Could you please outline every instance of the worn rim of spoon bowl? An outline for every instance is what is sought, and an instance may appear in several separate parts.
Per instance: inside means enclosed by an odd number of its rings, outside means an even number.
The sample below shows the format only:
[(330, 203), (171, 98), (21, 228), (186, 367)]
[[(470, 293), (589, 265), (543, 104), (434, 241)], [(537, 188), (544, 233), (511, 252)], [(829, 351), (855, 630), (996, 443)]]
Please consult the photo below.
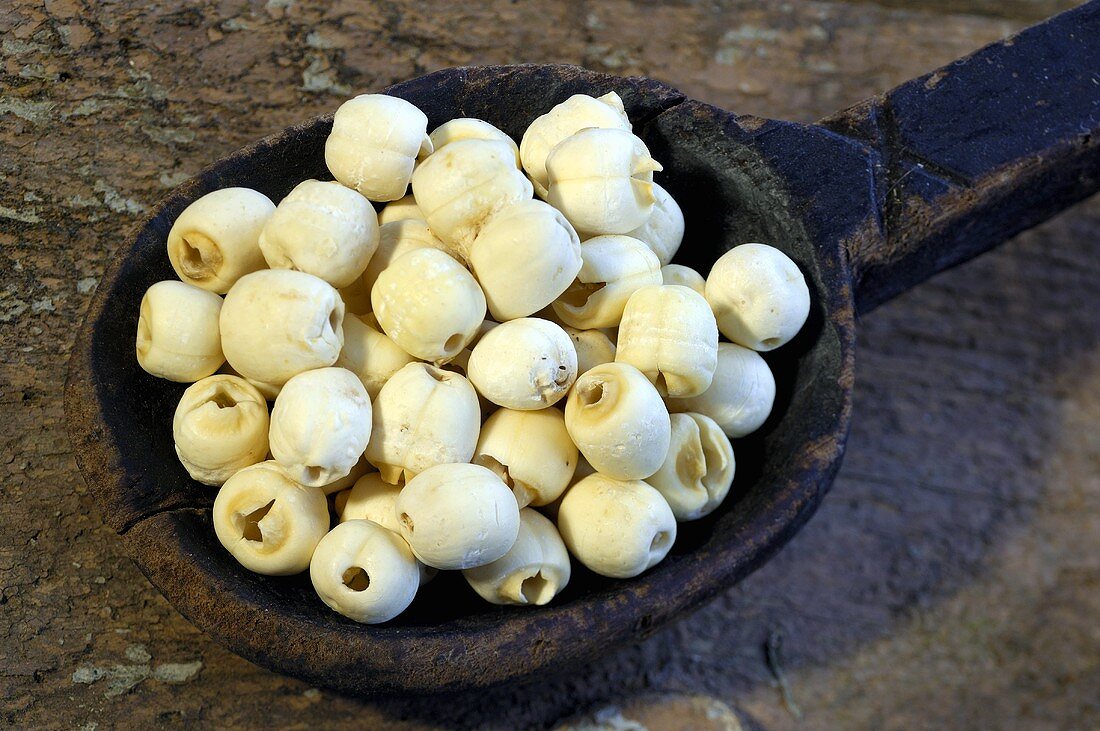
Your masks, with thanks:
[[(106, 523), (118, 532), (128, 553), (158, 590), (190, 621), (236, 653), (266, 667), (347, 693), (450, 691), (492, 685), (588, 659), (624, 641), (638, 639), (745, 577), (772, 556), (814, 512), (839, 467), (851, 411), (854, 317), (847, 265), (839, 244), (793, 218), (782, 223), (805, 232), (796, 260), (809, 276), (817, 320), (816, 331), (774, 355), (778, 373), (789, 370), (799, 385), (756, 438), (743, 443), (745, 451), (787, 438), (799, 440), (784, 467), (746, 485), (740, 469), (729, 500), (713, 517), (680, 527), (689, 545), (641, 576), (629, 581), (602, 580), (578, 567), (578, 584), (545, 607), (513, 608), (457, 603), (474, 609), (467, 615), (438, 619), (438, 606), (411, 613), (410, 619), (373, 627), (358, 625), (310, 601), (301, 579), (281, 580), (250, 574), (233, 562), (214, 539), (208, 511), (215, 492), (190, 481), (177, 461), (165, 458), (164, 438), (171, 442), (171, 411), (184, 385), (156, 383), (138, 370), (133, 353), (119, 345), (132, 336), (141, 292), (154, 281), (173, 277), (162, 247), (169, 226), (185, 205), (208, 191), (244, 180), (257, 181), (267, 170), (293, 170), (301, 176), (255, 186), (275, 197), (305, 177), (328, 177), (315, 145), (331, 124), (331, 113), (269, 136), (217, 162), (171, 192), (136, 229), (132, 246), (118, 255), (105, 273), (74, 345), (65, 394), (67, 424), (80, 467)], [(426, 106), (434, 127), (442, 115), (475, 116), (473, 97), (505, 98), (512, 87), (539, 85), (551, 100), (527, 112), (531, 118), (571, 93), (620, 91), (659, 159), (664, 145), (676, 155), (686, 154), (690, 171), (694, 138), (662, 141), (662, 134), (741, 133), (737, 149), (778, 184), (785, 180), (752, 150), (754, 121), (685, 99), (673, 89), (647, 79), (614, 77), (564, 65), (448, 69), (385, 90)], [(424, 590), (433, 599), (457, 588), (461, 579), (441, 578)], [(797, 208), (787, 191), (779, 190), (769, 207)], [(314, 145), (312, 158), (296, 154), (303, 139)], [(691, 211), (685, 206), (689, 226), (684, 255), (691, 255)], [(756, 458), (739, 451), (739, 466)], [(828, 413), (808, 409), (824, 402)], [(720, 251), (699, 254), (712, 260)]]

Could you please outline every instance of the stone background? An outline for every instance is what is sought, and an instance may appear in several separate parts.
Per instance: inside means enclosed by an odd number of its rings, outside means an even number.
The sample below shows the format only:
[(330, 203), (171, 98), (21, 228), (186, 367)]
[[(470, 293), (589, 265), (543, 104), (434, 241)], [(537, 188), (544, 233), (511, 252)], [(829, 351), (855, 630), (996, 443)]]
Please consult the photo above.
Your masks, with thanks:
[(206, 164), (254, 139), (336, 106), (344, 97), (446, 66), (475, 63), (567, 61), (617, 73), (652, 75), (710, 103), (757, 115), (812, 121), (1073, 4), (1067, 0), (910, 0), (830, 2), (499, 0), (476, 3), (257, 1), (4, 0), (0, 20), (0, 547), (0, 726), (77, 729), (153, 726), (422, 729), (551, 727), (577, 710), (603, 709), (574, 728), (734, 728), (727, 704), (769, 729), (1087, 729), (1100, 727), (1100, 218), (1100, 199), (1092, 201), (883, 307), (860, 323), (854, 432), (840, 477), (818, 516), (773, 562), (693, 616), (580, 671), (513, 688), (448, 699), (357, 702), (270, 673), (227, 653), (188, 624), (146, 583), (101, 521), (79, 475), (64, 432), (61, 392), (71, 340), (104, 267), (153, 200)]

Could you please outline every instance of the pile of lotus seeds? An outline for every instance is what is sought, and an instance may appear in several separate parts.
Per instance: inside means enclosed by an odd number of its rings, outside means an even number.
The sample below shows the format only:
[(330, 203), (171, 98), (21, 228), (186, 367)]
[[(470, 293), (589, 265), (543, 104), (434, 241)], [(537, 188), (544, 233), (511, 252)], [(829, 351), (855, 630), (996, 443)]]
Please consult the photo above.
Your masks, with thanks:
[(382, 623), (400, 614), (438, 570), (459, 570), (476, 593), (494, 604), (545, 605), (569, 583), (571, 556), (598, 575), (633, 578), (664, 559), (676, 539), (677, 523), (707, 516), (725, 499), (734, 477), (731, 440), (760, 428), (772, 408), (776, 382), (760, 354), (790, 341), (809, 312), (809, 292), (799, 268), (779, 250), (756, 242), (737, 246), (719, 258), (707, 276), (670, 262), (684, 237), (680, 206), (652, 178), (662, 167), (633, 132), (620, 97), (575, 95), (533, 120), (519, 144), (481, 119), (453, 119), (427, 134), (427, 116), (402, 98), (360, 95), (338, 108), (324, 154), (335, 181), (304, 180), (277, 205), (256, 190), (228, 187), (201, 197), (180, 213), (167, 238), (168, 255), (179, 280), (155, 283), (141, 301), (136, 348), (139, 365), (154, 376), (188, 384), (174, 414), (173, 433), (177, 456), (193, 479), (219, 488), (212, 512), (217, 539), (241, 565), (263, 575), (292, 575), (308, 570), (317, 594), (330, 608), (360, 623)]

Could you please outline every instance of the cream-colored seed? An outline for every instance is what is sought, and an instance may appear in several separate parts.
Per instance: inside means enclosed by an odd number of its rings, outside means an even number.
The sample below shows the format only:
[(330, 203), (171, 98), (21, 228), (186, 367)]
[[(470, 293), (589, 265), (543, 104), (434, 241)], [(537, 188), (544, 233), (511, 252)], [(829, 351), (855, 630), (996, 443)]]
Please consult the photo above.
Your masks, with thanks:
[(371, 437), (365, 453), (368, 460), (378, 468), (383, 479), (392, 484), (400, 484), (433, 465), (457, 462), (468, 462), (474, 454), (480, 428), (480, 415), (476, 391), (464, 376), (418, 362), (403, 367), (383, 386), (373, 404), (373, 423)]
[(255, 388), (239, 377), (227, 375), (214, 375), (200, 380), (185, 390), (174, 413), (173, 432), (176, 454), (192, 478), (207, 485), (220, 485), (241, 469), (264, 460), (268, 449), (269, 416), (265, 399)]
[(468, 365), (468, 376), (478, 392), (497, 405), (512, 409), (525, 410), (541, 409), (552, 405), (565, 396), (577, 377), (577, 355), (571, 339), (559, 325), (536, 318), (521, 318), (500, 324), (484, 335), (472, 350)]
[[(362, 455), (346, 475), (318, 487), (327, 495), (331, 495), (335, 493), (341, 493), (348, 490), (360, 479), (366, 475), (375, 471)], [(339, 508), (336, 513), (339, 514)]]
[(562, 494), (571, 481), (578, 458), (578, 450), (569, 437), (563, 413), (559, 409), (546, 408), (533, 411), (501, 409), (493, 413), (483, 424), (472, 461), (495, 472), (513, 492), (520, 506), (542, 506), (554, 501)]
[(499, 129), (485, 121), (474, 118), (456, 118), (446, 122), (437, 128), (430, 134), (430, 138), (436, 151), (451, 143), (468, 139), (478, 139), (503, 142), (510, 146), (514, 154), (517, 168), (521, 165), (518, 147), (512, 138)]
[(408, 354), (380, 330), (367, 324), (363, 319), (353, 315), (345, 317), (343, 322), (344, 336), (344, 345), (335, 364), (352, 372), (360, 379), (372, 400), (376, 398), (381, 388), (390, 377), (404, 366), (415, 361), (414, 357)]
[(276, 399), (282, 388), (282, 384), (273, 384), (260, 381), (253, 379), (244, 379), (261, 393), (267, 401), (272, 402)]
[(282, 387), (281, 383), (278, 385), (267, 383), (253, 379), (246, 378), (239, 373), (226, 361), (217, 372), (218, 374), (235, 376), (243, 379), (256, 389), (264, 398), (267, 402), (273, 402)]
[(275, 204), (263, 194), (251, 189), (233, 187), (214, 191), (203, 196), (189, 205), (174, 222), (167, 239), (168, 256), (173, 268), (182, 281), (222, 295), (242, 276), (264, 268), (266, 264), (259, 246), (259, 236), (265, 224), (275, 210)]
[(533, 121), (523, 135), (519, 149), (522, 165), (534, 184), (535, 192), (542, 198), (546, 198), (548, 182), (546, 164), (547, 157), (557, 144), (585, 128), (609, 128), (630, 131), (631, 126), (620, 97), (614, 91), (597, 98), (581, 94), (573, 95)]
[(718, 332), (714, 317), (704, 297), (690, 288), (679, 285), (650, 285), (636, 290), (628, 302), (619, 328), (615, 360), (635, 366), (653, 383), (662, 396), (687, 397), (698, 395), (709, 387), (717, 364)]
[(654, 209), (653, 172), (662, 170), (662, 166), (651, 157), (644, 143), (627, 130), (589, 128), (576, 133), (555, 146), (547, 159), (548, 186), (547, 201), (562, 212), (578, 232), (584, 235), (611, 234), (626, 234), (644, 224)]
[(326, 164), (336, 180), (373, 201), (391, 201), (399, 199), (406, 193), (417, 157), (428, 155), (433, 151), (427, 132), (427, 117), (415, 106), (399, 98), (377, 94), (364, 94), (343, 103), (335, 113), (332, 131), (326, 142), (325, 151)]
[[(451, 360), (441, 367), (445, 370), (458, 374), (469, 379), (469, 362), (472, 352), (470, 346), (462, 350)], [(482, 423), (492, 413), (499, 408), (498, 406), (487, 399), (479, 392), (477, 394)]]
[(450, 256), (436, 249), (416, 249), (399, 257), (380, 273), (372, 292), (373, 312), (383, 331), (402, 349), (417, 358), (444, 364), (459, 353), (476, 335), (486, 315), (486, 303), (483, 293), (471, 274)]
[(627, 234), (647, 244), (658, 257), (662, 265), (669, 264), (677, 252), (682, 242), (685, 229), (684, 215), (678, 204), (664, 188), (654, 182), (652, 188), (655, 201), (652, 211), (642, 225)]
[(484, 291), (490, 313), (499, 322), (528, 316), (551, 303), (568, 288), (582, 266), (580, 241), (573, 228), (561, 213), (542, 201), (527, 200), (514, 203), (494, 215), (478, 234), (470, 249), (469, 264)]
[(409, 193), (401, 198), (386, 204), (378, 214), (378, 222), (380, 227), (390, 223), (405, 220), (413, 220), (426, 221), (422, 211), (416, 203), (413, 195)]
[(566, 326), (564, 329), (572, 340), (577, 353), (578, 369), (578, 376), (600, 364), (614, 362), (616, 354), (616, 345), (604, 331), (596, 329), (582, 330)]
[(668, 454), (660, 469), (645, 481), (653, 487), (666, 499), (677, 520), (682, 521), (695, 520), (711, 513), (727, 496), (734, 476), (735, 464), (733, 448), (720, 426), (707, 416), (695, 413), (672, 413), (672, 439)]
[(141, 302), (135, 346), (138, 364), (151, 375), (177, 382), (190, 383), (211, 375), (223, 364), (224, 358), (221, 343), (219, 320), (222, 299), (216, 294), (182, 282), (162, 281), (151, 286), (144, 295)]
[(320, 489), (299, 485), (273, 460), (243, 468), (228, 479), (219, 491), (213, 505), (213, 523), (218, 540), (245, 568), (264, 575), (290, 575), (299, 573), (308, 567), (315, 548), (329, 528), (329, 512), (324, 493)]
[(626, 236), (609, 235), (593, 237), (582, 243), (582, 266), (575, 281), (553, 304), (554, 311), (566, 324), (579, 329), (609, 328), (618, 326), (627, 302), (634, 291), (644, 286), (662, 283), (660, 264), (655, 254), (643, 242)]
[(623, 363), (608, 363), (593, 368), (579, 378), (570, 394), (565, 407), (565, 420), (569, 435), (587, 460), (599, 473), (616, 479), (629, 480), (644, 479), (658, 470), (667, 454), (671, 437), (670, 417), (656, 389), (643, 374), (631, 365)]
[(331, 367), (317, 369), (298, 374), (287, 381), (276, 399), (271, 413), (270, 448), (272, 456), (296, 481), (306, 486), (320, 487), (347, 475), (364, 451), (371, 435), (372, 407), (368, 394), (356, 375), (343, 368)]
[(504, 142), (480, 139), (466, 139), (448, 144), (437, 153), (430, 156), (418, 166), (412, 177), (412, 187), (415, 199), (424, 214), (433, 234), (455, 249), (465, 258), (470, 246), (485, 223), (496, 213), (512, 203), (532, 197), (531, 183), (521, 171), (516, 168), (512, 148)]
[(560, 534), (571, 554), (594, 573), (615, 578), (630, 578), (638, 575), (662, 560), (673, 545), (677, 534), (675, 518), (667, 502), (653, 487), (642, 481), (619, 481), (600, 474), (594, 474), (579, 481), (567, 492), (560, 506), (557, 523)]
[(696, 270), (686, 266), (674, 264), (665, 264), (661, 269), (663, 285), (678, 285), (685, 286), (705, 296), (705, 278)]
[(717, 364), (711, 385), (706, 391), (694, 397), (678, 399), (672, 398), (666, 400), (669, 410), (675, 412), (696, 412), (706, 415), (718, 423), (726, 434), (732, 438), (743, 437), (757, 430), (765, 421), (772, 410), (776, 389), (774, 377), (768, 365), (758, 353), (738, 345), (730, 343), (719, 343)]
[[(337, 514), (341, 523), (353, 520), (369, 520), (397, 534), (400, 534), (400, 524), (397, 519), (396, 500), (402, 488), (385, 482), (378, 473), (370, 473), (357, 481), (342, 503), (337, 506)], [(427, 566), (416, 560), (420, 576), (421, 585), (425, 584), (437, 575), (437, 570)]]
[(338, 294), (345, 305), (346, 315), (357, 315), (361, 316), (370, 313), (371, 309), (370, 294), (370, 288), (365, 282), (362, 274), (348, 286), (338, 290)]
[(360, 320), (369, 327), (376, 330), (381, 331), (381, 330), (376, 317), (373, 312), (369, 312), (358, 317)]
[(504, 556), (515, 542), (519, 531), (519, 509), (514, 497), (501, 480), (489, 470), (478, 465), (453, 463), (438, 465), (425, 470), (409, 481), (398, 496), (396, 503), (401, 532), (418, 559), (429, 566), (443, 570), (466, 569), (488, 564)]
[(350, 286), (362, 273), (378, 246), (379, 230), (376, 213), (367, 199), (339, 183), (314, 180), (305, 180), (294, 188), (279, 204), (259, 236), (259, 246), (269, 267), (276, 269), (291, 269), (312, 274), (339, 288)]
[(544, 515), (556, 522), (561, 503), (571, 487), (581, 480), (588, 476), (596, 473), (595, 469), (586, 461), (583, 455), (579, 455), (573, 477), (567, 489), (555, 500), (543, 506), (537, 506), (538, 510)]
[(306, 370), (333, 365), (343, 344), (344, 305), (336, 290), (322, 280), (310, 274), (288, 270), (262, 270), (242, 277), (225, 298), (219, 318), (223, 351), (230, 365), (245, 378), (278, 387), (291, 377)]
[(351, 492), (351, 487), (340, 490), (333, 497), (333, 508), (338, 518), (343, 512), (347, 501)]
[(403, 487), (388, 483), (381, 479), (381, 475), (375, 472), (367, 474), (354, 483), (339, 513), (339, 522), (346, 522), (350, 520), (370, 520), (392, 531), (401, 532), (395, 507), (397, 497)]
[(483, 566), (464, 570), (463, 574), (470, 586), (489, 603), (507, 605), (545, 605), (565, 587), (569, 580), (571, 572), (570, 562), (567, 550), (553, 523), (536, 511), (525, 507), (520, 512), (520, 525), (517, 538), (511, 549), (499, 559)]
[(428, 248), (444, 251), (461, 263), (456, 253), (450, 250), (447, 246), (431, 233), (424, 221), (409, 219), (385, 224), (380, 228), (380, 238), (378, 247), (358, 282), (352, 285), (356, 292), (365, 292), (366, 297), (365, 308), (362, 314), (370, 310), (370, 294), (380, 273), (399, 257), (411, 251)]
[(787, 343), (798, 333), (808, 317), (810, 305), (810, 295), (804, 276), (797, 266), (787, 255), (775, 248), (764, 244), (749, 243), (735, 247), (724, 254), (715, 262), (707, 278), (705, 294), (717, 320), (719, 331), (732, 342), (757, 351), (770, 351)]
[(309, 566), (311, 582), (322, 601), (335, 611), (357, 622), (375, 624), (390, 620), (402, 612), (412, 603), (420, 584), (419, 567), (406, 542), (396, 533), (368, 520), (355, 520), (339, 524), (318, 543)]

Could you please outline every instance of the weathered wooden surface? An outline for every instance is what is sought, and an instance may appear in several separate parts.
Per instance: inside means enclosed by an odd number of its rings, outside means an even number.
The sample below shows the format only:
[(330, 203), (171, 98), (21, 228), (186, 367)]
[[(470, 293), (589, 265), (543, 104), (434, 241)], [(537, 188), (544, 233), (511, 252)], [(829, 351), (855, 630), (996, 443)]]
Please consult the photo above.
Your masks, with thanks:
[(879, 213), (874, 224), (875, 235), (849, 245), (858, 311), (863, 313), (920, 283), (933, 274), (973, 258), (1100, 190), (1100, 42), (1100, 3), (1091, 2), (1033, 26), (824, 120), (820, 123), (878, 151), (872, 195)]
[(842, 475), (816, 518), (773, 563), (699, 613), (572, 676), (465, 698), (364, 703), (331, 696), (251, 666), (212, 644), (170, 608), (123, 556), (79, 478), (64, 433), (59, 395), (71, 336), (95, 282), (128, 225), (168, 187), (245, 142), (332, 107), (345, 95), (447, 65), (525, 60), (581, 62), (596, 69), (653, 75), (713, 104), (766, 116), (813, 120), (1009, 33), (1056, 3), (1020, 2), (1000, 6), (1001, 17), (898, 10), (869, 3), (706, 4), (499, 2), (464, 10), (402, 2), (387, 8), (291, 2), (160, 4), (155, 14), (136, 3), (18, 2), (0, 16), (3, 92), (0, 96), (0, 333), (0, 392), (3, 487), (0, 522), (0, 724), (65, 728), (167, 725), (423, 728), (456, 725), (516, 728), (551, 724), (580, 706), (623, 706), (623, 716), (670, 728), (667, 692), (703, 693), (738, 706), (769, 728), (1091, 728), (1100, 725), (1100, 635), (1100, 327), (1100, 200), (1089, 203), (875, 312), (862, 323), (853, 434)]

